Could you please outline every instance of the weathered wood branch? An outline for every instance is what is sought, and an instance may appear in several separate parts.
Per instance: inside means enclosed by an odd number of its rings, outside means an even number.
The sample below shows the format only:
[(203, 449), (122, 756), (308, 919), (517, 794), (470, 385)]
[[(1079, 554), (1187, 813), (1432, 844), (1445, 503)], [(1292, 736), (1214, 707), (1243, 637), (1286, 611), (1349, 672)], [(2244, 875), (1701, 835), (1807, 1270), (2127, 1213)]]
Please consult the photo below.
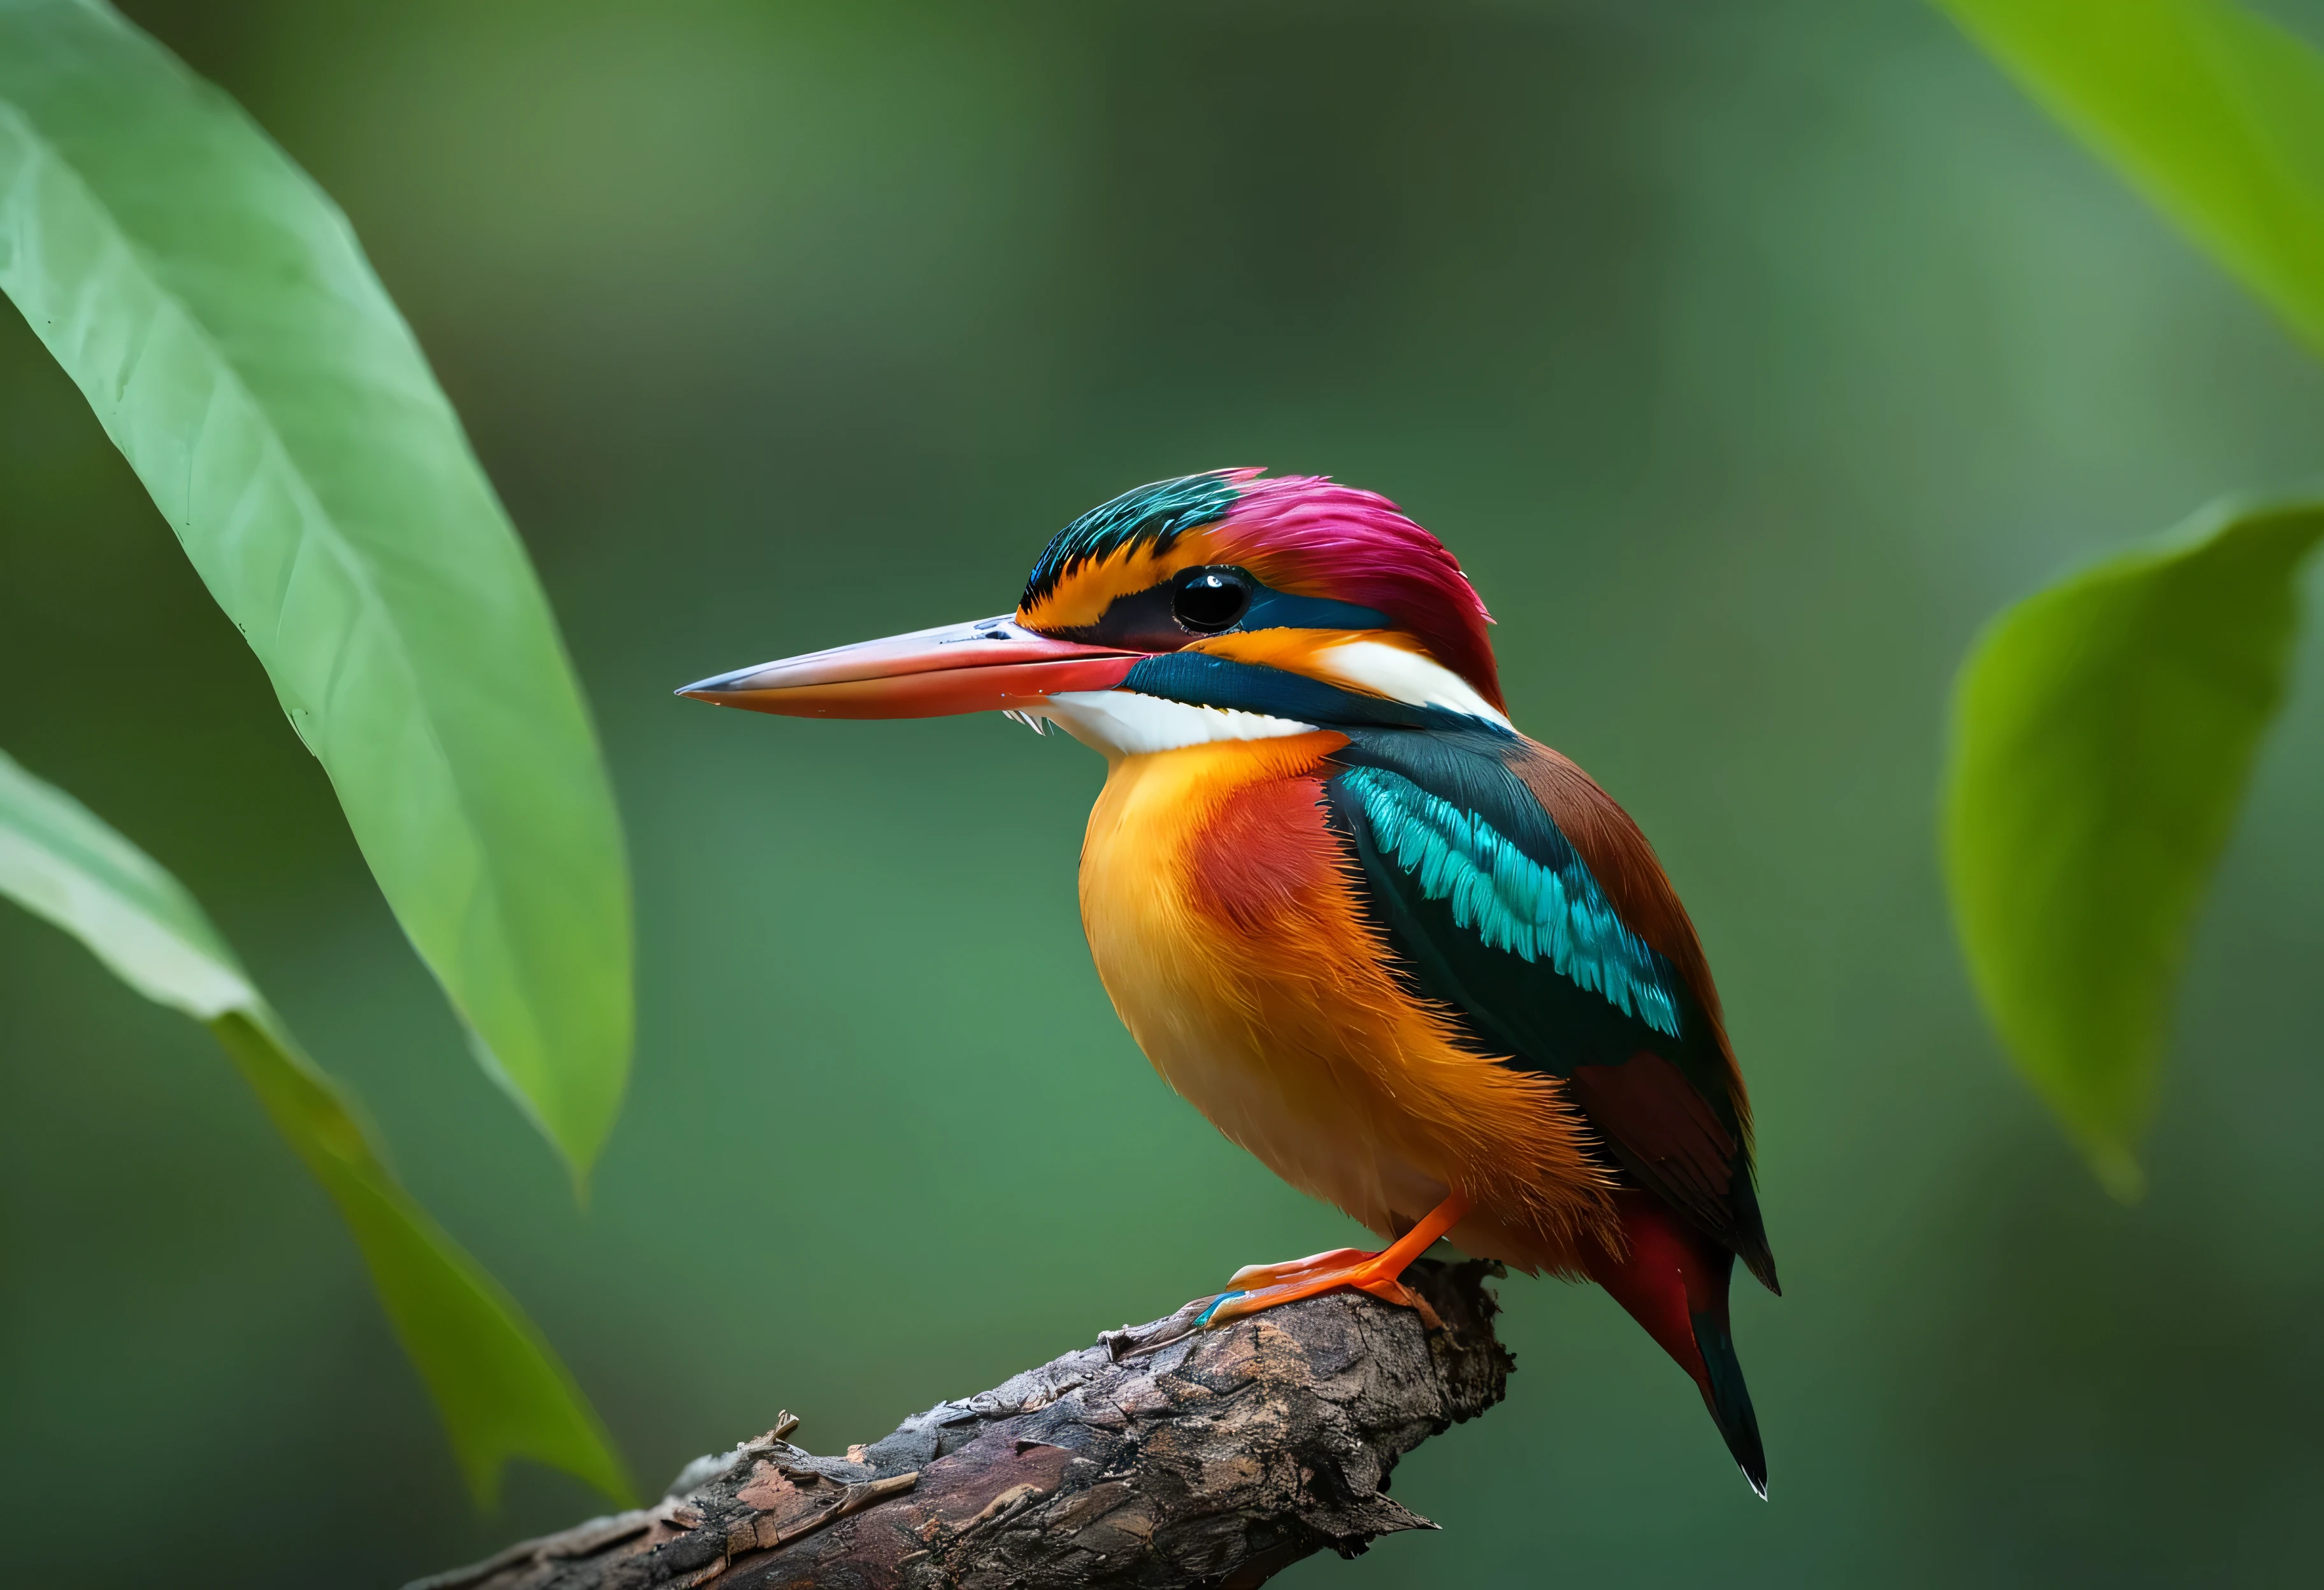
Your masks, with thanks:
[(1192, 1330), (1200, 1300), (1147, 1326), (1120, 1331), (966, 1401), (943, 1403), (844, 1457), (816, 1457), (789, 1443), (797, 1420), (687, 1467), (660, 1503), (513, 1547), (486, 1562), (418, 1582), (406, 1590), (760, 1590), (808, 1585), (857, 1590), (1095, 1586), (1240, 1590), (1324, 1548), (1351, 1557), (1384, 1533), (1434, 1526), (1387, 1495), (1388, 1475), (1402, 1453), (1501, 1400), (1513, 1362), (1491, 1331), (1496, 1304), (1483, 1284), (1498, 1265), (1421, 1262), (1405, 1278), (1431, 1302), (1443, 1328), (1360, 1293), (1333, 1294), (1279, 1308), (1215, 1331)]

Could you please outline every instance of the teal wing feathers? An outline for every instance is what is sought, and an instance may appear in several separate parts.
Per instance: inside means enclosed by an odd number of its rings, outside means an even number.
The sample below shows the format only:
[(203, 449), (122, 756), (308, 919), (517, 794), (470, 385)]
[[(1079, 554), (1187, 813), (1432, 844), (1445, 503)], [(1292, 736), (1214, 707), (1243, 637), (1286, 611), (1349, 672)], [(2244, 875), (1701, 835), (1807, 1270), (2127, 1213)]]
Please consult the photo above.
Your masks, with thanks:
[(1449, 903), (1454, 924), (1473, 933), (1484, 947), (1541, 963), (1667, 1037), (1678, 1037), (1680, 992), (1674, 970), (1624, 924), (1589, 870), (1553, 825), (1539, 836), (1548, 854), (1537, 860), (1475, 812), (1462, 810), (1393, 770), (1359, 766), (1342, 774), (1340, 783), (1360, 806), (1375, 846), (1427, 900)]
[(1561, 1078), (1619, 1171), (1738, 1255), (1772, 1288), (1775, 1279), (1754, 1183), (1748, 1110), (1698, 944), (1642, 836), (1602, 791), (1544, 748), (1504, 735), (1357, 730), (1325, 788), (1332, 821), (1353, 853), (1358, 887), (1411, 988), (1456, 1013), (1481, 1053)]

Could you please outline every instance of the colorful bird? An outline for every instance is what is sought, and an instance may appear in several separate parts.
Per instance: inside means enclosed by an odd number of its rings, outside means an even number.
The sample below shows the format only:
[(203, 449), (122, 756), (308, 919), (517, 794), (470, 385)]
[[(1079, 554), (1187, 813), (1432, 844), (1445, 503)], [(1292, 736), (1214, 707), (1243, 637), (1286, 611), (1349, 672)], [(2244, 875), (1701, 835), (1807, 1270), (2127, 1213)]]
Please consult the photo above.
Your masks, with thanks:
[(1053, 722), (1106, 756), (1110, 776), (1088, 822), (1079, 877), (1083, 918), (1097, 969), (1118, 1013), (1157, 1071), (1227, 1135), (1299, 1190), (1336, 1205), (1389, 1244), (1240, 1271), (1206, 1318), (1213, 1325), (1336, 1287), (1425, 1308), (1397, 1279), (1440, 1236), (1471, 1254), (1604, 1286), (1691, 1376), (1753, 1489), (1766, 1493), (1763, 1447), (1729, 1330), (1729, 1284), (1734, 1257), (1778, 1291), (1757, 1195), (1748, 1102), (1709, 970), (1690, 920), (1637, 825), (1572, 761), (1517, 732), (1506, 717), (1482, 603), (1451, 553), (1383, 497), (1320, 479), (1235, 468), (1144, 485), (1081, 516), (1048, 542), (1013, 614), (840, 648), (702, 680), (679, 694), (718, 703), (800, 717), (891, 718), (1001, 711), (1041, 731)]

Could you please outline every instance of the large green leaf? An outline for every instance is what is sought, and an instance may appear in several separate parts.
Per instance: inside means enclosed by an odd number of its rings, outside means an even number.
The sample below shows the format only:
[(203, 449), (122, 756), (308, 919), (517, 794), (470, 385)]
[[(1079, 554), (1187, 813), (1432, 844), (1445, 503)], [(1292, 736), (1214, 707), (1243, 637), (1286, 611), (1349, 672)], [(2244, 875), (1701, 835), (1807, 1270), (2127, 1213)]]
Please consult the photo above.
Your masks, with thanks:
[(2013, 72), (2031, 95), (2117, 167), (2131, 182), (2291, 323), (2318, 352), (2324, 352), (2324, 58), (2277, 25), (2224, 0), (1938, 0), (1978, 41)]
[(71, 0), (0, 0), (0, 284), (82, 391), (268, 672), (290, 720), (327, 770), (389, 904), (474, 1034), (481, 1059), (583, 1174), (612, 1126), (626, 1075), (632, 1025), (631, 943), (626, 871), (609, 786), (577, 687), (530, 565), (417, 345), (330, 200), (232, 103), (104, 5)]
[(565, 1469), (622, 1501), (629, 1491), (606, 1435), (579, 1389), (520, 1307), (429, 1218), (394, 1179), (342, 1090), (308, 1058), (260, 997), (236, 960), (194, 900), (170, 874), (71, 798), (0, 753), (0, 892), (75, 935), (138, 992), (207, 1023), (260, 1097), (273, 1122), (335, 1200), (355, 1237), (397, 1335), (433, 1395), (467, 1480), (481, 1503), (492, 1502), (505, 1459), (522, 1455)]
[(2109, 1188), (2127, 1198), (2141, 1185), (2134, 1146), (2151, 1113), (2173, 989), (2194, 914), (2240, 805), (2260, 739), (2279, 706), (2299, 618), (2297, 581), (2301, 561), (2324, 536), (2324, 505), (2303, 503), (2207, 516), (2188, 545), (2114, 559), (2026, 600), (1995, 620), (1972, 651), (1959, 680), (1943, 826), (1950, 899), (1978, 991), (2020, 1068), (2061, 1117)]

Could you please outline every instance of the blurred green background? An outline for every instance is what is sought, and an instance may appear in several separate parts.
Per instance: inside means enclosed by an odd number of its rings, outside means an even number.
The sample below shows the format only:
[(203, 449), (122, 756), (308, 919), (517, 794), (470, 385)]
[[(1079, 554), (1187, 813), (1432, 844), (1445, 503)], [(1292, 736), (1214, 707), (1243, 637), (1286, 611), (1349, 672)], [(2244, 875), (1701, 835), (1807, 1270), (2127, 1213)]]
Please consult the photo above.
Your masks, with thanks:
[[(1603, 1295), (1519, 1277), (1502, 1289), (1520, 1369), (1507, 1407), (1408, 1458), (1396, 1493), (1445, 1528), (1292, 1570), (1291, 1584), (2280, 1584), (2308, 1564), (2323, 1464), (2324, 1029), (2324, 643), (2313, 635), (2196, 948), (2144, 1206), (2107, 1202), (1982, 1028), (1950, 943), (1933, 867), (1933, 794), (1950, 675), (1978, 623), (2008, 600), (2235, 487), (2312, 481), (2324, 459), (2324, 371), (1921, 5), (1800, 0), (1436, 5), (175, 4), (124, 8), (250, 108), (344, 206), (427, 347), (540, 564), (608, 740), (639, 875), (642, 1034), (632, 1100), (583, 1213), (547, 1148), (482, 1077), (372, 886), (322, 776), (85, 404), (13, 313), (0, 321), (0, 740), (185, 878), (318, 1055), (370, 1103), (413, 1190), (518, 1292), (597, 1399), (644, 1484), (794, 1409), (824, 1451), (1216, 1286), (1235, 1265), (1353, 1240), (1348, 1222), (1282, 1187), (1167, 1092), (1114, 1021), (1082, 945), (1072, 879), (1097, 758), (993, 719), (822, 725), (710, 712), (669, 697), (687, 679), (781, 654), (1007, 608), (1044, 538), (1079, 510), (1142, 480), (1231, 464), (1326, 473), (1388, 492), (1457, 550), (1489, 602), (1515, 716), (1593, 770), (1654, 835), (1707, 941), (1757, 1102), (1767, 1216), (1791, 1295), (1739, 1291), (1738, 1333), (1767, 1433), (1774, 1501), (1752, 1500), (1683, 1378)], [(0, 1508), (22, 1582), (389, 1585), (595, 1510), (579, 1486), (528, 1468), (500, 1516), (479, 1520), (337, 1220), (201, 1031), (132, 997), (60, 933), (0, 913)], [(2324, 4), (2268, 9), (2324, 42)]]

